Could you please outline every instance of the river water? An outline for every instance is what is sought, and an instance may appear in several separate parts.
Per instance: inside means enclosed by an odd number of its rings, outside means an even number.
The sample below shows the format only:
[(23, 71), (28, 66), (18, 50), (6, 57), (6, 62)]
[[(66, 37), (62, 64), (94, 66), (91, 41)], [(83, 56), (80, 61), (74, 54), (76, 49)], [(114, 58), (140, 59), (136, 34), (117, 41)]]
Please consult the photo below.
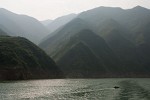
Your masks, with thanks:
[[(0, 82), (0, 100), (150, 100), (150, 80), (149, 78), (137, 79), (132, 78), (130, 79), (114, 79), (116, 78), (109, 79), (105, 78), (107, 79), (68, 79), (40, 80), (21, 81), (5, 82)], [(116, 89), (115, 89), (114, 86), (120, 87)]]

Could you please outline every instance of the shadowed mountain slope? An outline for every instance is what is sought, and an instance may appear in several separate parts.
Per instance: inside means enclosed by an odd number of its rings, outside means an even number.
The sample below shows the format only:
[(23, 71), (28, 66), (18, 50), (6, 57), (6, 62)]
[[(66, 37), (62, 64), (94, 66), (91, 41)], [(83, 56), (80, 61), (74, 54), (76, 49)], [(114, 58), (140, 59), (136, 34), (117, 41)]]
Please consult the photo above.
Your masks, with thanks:
[(0, 80), (18, 80), (29, 79), (33, 79), (52, 78), (59, 78), (63, 77), (63, 75), (62, 73), (56, 65), (54, 61), (48, 56), (46, 55), (44, 51), (43, 51), (35, 45), (26, 39), (24, 38), (19, 37), (15, 37), (1, 36), (0, 39)]
[[(125, 10), (120, 8), (104, 7), (100, 7), (86, 11), (81, 13), (73, 20), (67, 24), (59, 28), (47, 37), (43, 41), (39, 46), (46, 51), (56, 62), (63, 71), (68, 75), (72, 77), (79, 77), (74, 75), (77, 73), (82, 77), (96, 77), (150, 77), (150, 62), (149, 64), (150, 58), (150, 33), (150, 10), (139, 6), (129, 9)], [(86, 68), (85, 65), (92, 69), (89, 70), (95, 69), (94, 64), (100, 68), (99, 73), (103, 74), (94, 74), (94, 71), (89, 72), (85, 73), (82, 69)], [(78, 65), (82, 71), (76, 70), (75, 69)], [(87, 73), (93, 73), (88, 76)], [(72, 67), (75, 70), (71, 70)], [(93, 63), (93, 65), (90, 64)], [(65, 68), (65, 70), (62, 69)]]

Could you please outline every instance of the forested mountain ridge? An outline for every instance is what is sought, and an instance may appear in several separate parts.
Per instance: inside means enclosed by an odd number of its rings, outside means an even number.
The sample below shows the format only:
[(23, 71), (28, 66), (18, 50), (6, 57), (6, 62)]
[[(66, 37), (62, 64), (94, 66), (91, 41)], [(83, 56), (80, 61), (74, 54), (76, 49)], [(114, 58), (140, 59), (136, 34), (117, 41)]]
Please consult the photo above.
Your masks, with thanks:
[[(65, 73), (69, 77), (118, 77), (116, 76), (123, 77), (149, 77), (150, 67), (150, 55), (149, 57), (150, 51), (150, 40), (150, 10), (139, 6), (129, 9), (125, 10), (120, 8), (106, 7), (100, 7), (83, 12), (79, 14), (76, 18), (55, 31), (54, 31), (52, 35), (47, 36), (46, 38), (39, 46), (43, 49), (56, 61), (59, 66)], [(98, 42), (96, 38), (104, 40)], [(71, 27), (75, 25), (79, 27)], [(94, 70), (95, 68), (100, 70)], [(78, 75), (74, 74), (78, 72)], [(94, 71), (92, 71), (92, 67), (93, 69)]]
[(34, 79), (53, 78), (62, 78), (63, 76), (62, 72), (60, 70), (56, 65), (54, 61), (48, 56), (47, 56), (45, 52), (28, 40), (24, 38), (20, 37), (1, 36), (0, 37), (0, 80), (19, 80), (30, 79)]

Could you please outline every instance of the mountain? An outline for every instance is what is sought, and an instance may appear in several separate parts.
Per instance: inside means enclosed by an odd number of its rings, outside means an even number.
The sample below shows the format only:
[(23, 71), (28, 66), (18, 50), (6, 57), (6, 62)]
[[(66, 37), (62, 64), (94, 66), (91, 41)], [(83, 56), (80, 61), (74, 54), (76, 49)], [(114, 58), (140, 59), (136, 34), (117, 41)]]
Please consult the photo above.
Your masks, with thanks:
[(66, 75), (68, 77), (88, 78), (95, 78), (105, 76), (105, 77), (111, 75), (117, 76), (119, 73), (115, 70), (117, 70), (120, 68), (115, 65), (120, 65), (120, 61), (117, 58), (112, 51), (101, 37), (97, 36), (96, 34), (89, 30), (85, 30), (87, 29), (83, 30), (82, 30), (71, 37), (70, 38), (70, 39), (65, 46), (61, 48), (60, 51), (58, 51), (54, 57), (58, 65)]
[(44, 20), (40, 22), (45, 26), (47, 26), (49, 24), (53, 22), (53, 20), (47, 19), (49, 20)]
[(137, 45), (137, 49), (142, 59), (140, 60), (142, 60), (141, 63), (142, 61), (145, 67), (146, 65), (146, 70), (150, 71), (150, 66), (149, 68), (150, 64), (149, 62), (150, 58), (150, 50), (149, 52), (150, 48), (150, 33), (149, 35), (150, 31), (150, 22), (148, 22), (148, 24), (143, 25), (142, 28), (141, 27), (137, 33), (136, 32), (135, 38), (136, 36), (135, 40)]
[(124, 10), (120, 8), (116, 7), (117, 8), (113, 7), (115, 8), (109, 7), (97, 7), (99, 8), (90, 9), (92, 10), (85, 11), (79, 14), (77, 17), (82, 19), (87, 22), (87, 23), (91, 25), (92, 29), (96, 32), (102, 27), (100, 27), (102, 22), (107, 20), (108, 19), (113, 19), (117, 21), (124, 12)]
[(150, 77), (150, 62), (149, 64), (150, 56), (150, 10), (139, 6), (129, 9), (125, 10), (120, 8), (106, 7), (100, 7), (85, 11), (79, 14), (78, 16), (68, 23), (59, 28), (51, 34), (46, 37), (39, 46), (44, 50), (53, 58), (64, 73), (68, 77), (78, 78), (83, 77), (81, 78), (114, 77)]
[(102, 27), (102, 23), (108, 19), (112, 19), (114, 20), (121, 25), (124, 29), (125, 30), (127, 30), (126, 34), (127, 38), (129, 38), (132, 42), (136, 43), (136, 36), (137, 36), (139, 31), (141, 31), (141, 28), (147, 24), (149, 23), (150, 17), (150, 10), (139, 6), (135, 7), (134, 8), (125, 10), (120, 8), (106, 7), (100, 7), (83, 12), (80, 14), (79, 14), (78, 18), (80, 18), (85, 21), (90, 25), (91, 25), (94, 32), (98, 33), (102, 30), (99, 29)]
[[(37, 44), (39, 43), (39, 41), (49, 33), (48, 29), (37, 20), (36, 19), (25, 15), (21, 15), (13, 13), (5, 9), (1, 8), (0, 11), (0, 24), (4, 27), (0, 27), (1, 29), (7, 33), (10, 33), (7, 35), (14, 36), (20, 36), (28, 38), (28, 39)], [(2, 28), (5, 27), (5, 29)]]
[(127, 38), (128, 36), (126, 32), (129, 32), (122, 27), (124, 26), (122, 26), (116, 21), (112, 19), (107, 19), (106, 21), (102, 22), (102, 26), (100, 28), (101, 31), (98, 33), (102, 38), (103, 36), (103, 38), (109, 46), (115, 53), (122, 62), (123, 64), (124, 62), (124, 66), (129, 67), (135, 66), (142, 67), (142, 64), (139, 63), (140, 59), (140, 58), (137, 52), (136, 51), (136, 45), (133, 44), (135, 43), (133, 43)]
[(83, 29), (87, 29), (88, 27), (84, 21), (78, 18), (76, 19), (75, 19), (66, 24), (65, 26), (58, 29), (54, 32), (47, 36), (43, 41), (43, 42), (40, 43), (39, 46), (44, 49), (47, 53), (49, 55), (53, 56), (57, 50), (58, 49), (62, 47), (63, 46), (62, 43), (65, 44), (69, 39), (70, 41), (70, 37), (75, 34), (82, 30)]
[[(149, 63), (148, 62), (150, 58), (147, 56), (145, 55), (149, 55), (148, 51), (146, 52), (145, 53), (144, 48), (148, 50), (149, 50), (149, 46), (150, 40), (149, 42), (150, 36), (149, 34), (150, 30), (150, 23), (150, 10), (146, 8), (144, 8), (140, 6), (133, 7), (135, 8), (125, 10), (120, 8), (102, 7), (100, 7), (86, 11), (82, 13), (77, 17), (80, 18), (92, 26), (93, 31), (99, 35), (104, 38), (104, 39), (112, 50), (116, 53), (117, 56), (121, 59), (125, 66), (131, 67), (134, 66), (135, 68), (134, 67), (135, 70), (139, 68), (141, 70), (148, 70), (150, 71), (148, 67), (145, 66), (149, 66)], [(145, 60), (142, 59), (144, 58)]]
[(54, 20), (49, 24), (48, 23), (47, 27), (51, 32), (53, 32), (59, 28), (66, 24), (77, 16), (76, 14), (68, 14), (70, 15), (66, 15), (58, 18)]
[(21, 37), (17, 37), (1, 36), (0, 39), (0, 80), (16, 80), (33, 79), (52, 78), (62, 78), (63, 76), (62, 72), (59, 69), (56, 65), (54, 61), (48, 56), (46, 55), (44, 51), (43, 51), (31, 42), (26, 39)]

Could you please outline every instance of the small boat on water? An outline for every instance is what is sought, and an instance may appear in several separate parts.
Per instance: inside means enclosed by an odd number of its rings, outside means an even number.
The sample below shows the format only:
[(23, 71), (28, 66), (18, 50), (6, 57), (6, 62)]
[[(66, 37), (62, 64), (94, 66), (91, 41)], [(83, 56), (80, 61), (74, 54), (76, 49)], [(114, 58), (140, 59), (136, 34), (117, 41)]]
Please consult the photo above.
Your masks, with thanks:
[(118, 86), (114, 86), (115, 89), (121, 88)]

